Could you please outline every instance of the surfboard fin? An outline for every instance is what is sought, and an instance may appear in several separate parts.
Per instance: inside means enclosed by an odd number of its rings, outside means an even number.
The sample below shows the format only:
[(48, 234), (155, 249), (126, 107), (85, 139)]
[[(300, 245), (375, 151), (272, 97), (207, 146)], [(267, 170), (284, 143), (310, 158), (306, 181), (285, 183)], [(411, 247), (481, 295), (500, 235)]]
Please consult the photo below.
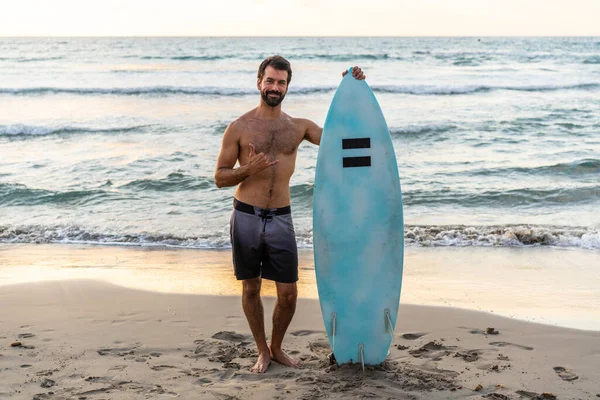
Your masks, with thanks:
[(387, 307), (384, 311), (384, 316), (385, 330), (392, 338), (393, 340), (393, 325), (391, 320), (390, 311)]
[(332, 311), (331, 318), (331, 327), (332, 347), (332, 352), (335, 352), (335, 339), (337, 327), (337, 313), (333, 312)]
[(359, 359), (361, 363), (362, 367), (362, 368), (363, 373), (365, 369), (364, 358), (364, 347), (362, 343), (358, 345), (359, 355)]

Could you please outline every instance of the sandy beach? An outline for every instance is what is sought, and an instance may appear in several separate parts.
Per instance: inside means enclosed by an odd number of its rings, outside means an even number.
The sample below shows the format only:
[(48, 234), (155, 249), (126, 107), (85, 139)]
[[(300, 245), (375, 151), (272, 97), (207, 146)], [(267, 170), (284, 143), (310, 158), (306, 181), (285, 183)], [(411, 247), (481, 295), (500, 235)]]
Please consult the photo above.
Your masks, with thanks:
[[(546, 399), (590, 399), (600, 397), (600, 332), (556, 327), (457, 308), (401, 304), (398, 324), (388, 359), (383, 365), (362, 370), (356, 365), (337, 366), (329, 364), (327, 356), (330, 352), (317, 300), (303, 295), (283, 346), (303, 363), (302, 369), (291, 369), (274, 363), (264, 375), (250, 373), (256, 350), (237, 295), (184, 294), (185, 285), (160, 291), (134, 289), (134, 275), (120, 275), (117, 267), (111, 273), (124, 283), (118, 286), (99, 276), (89, 259), (84, 263), (73, 248), (53, 246), (44, 268), (34, 267), (49, 273), (62, 264), (62, 271), (87, 270), (92, 279), (83, 279), (79, 276), (30, 275), (32, 270), (22, 270), (24, 283), (8, 282), (8, 269), (17, 264), (17, 254), (35, 264), (33, 246), (3, 246), (0, 255), (4, 271), (0, 295), (0, 398), (21, 399), (317, 399), (326, 398), (443, 399)], [(144, 253), (158, 264), (169, 257), (170, 251), (137, 251), (129, 253), (140, 257)], [(81, 254), (124, 253), (123, 249), (81, 247)], [(228, 253), (221, 252), (198, 263), (215, 268)], [(268, 293), (264, 300), (266, 314), (270, 315), (275, 301)], [(118, 265), (119, 260), (95, 259), (106, 268)], [(62, 251), (68, 251), (71, 259), (57, 256)], [(149, 260), (147, 273), (156, 279)], [(189, 292), (203, 292), (194, 286)]]

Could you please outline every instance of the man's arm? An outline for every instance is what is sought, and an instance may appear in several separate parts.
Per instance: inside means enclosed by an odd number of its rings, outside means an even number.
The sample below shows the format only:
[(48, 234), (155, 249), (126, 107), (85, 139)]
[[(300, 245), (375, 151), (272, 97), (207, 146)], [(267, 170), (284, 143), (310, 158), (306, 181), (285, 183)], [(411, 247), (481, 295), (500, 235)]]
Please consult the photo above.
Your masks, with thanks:
[(278, 160), (273, 161), (269, 161), (263, 153), (256, 154), (254, 145), (250, 144), (249, 162), (244, 165), (237, 168), (234, 168), (240, 154), (240, 135), (237, 131), (232, 123), (227, 128), (224, 134), (221, 148), (216, 167), (214, 178), (216, 186), (220, 188), (225, 187), (236, 186), (252, 174), (259, 172), (278, 163)]
[(222, 188), (222, 187), (235, 186), (245, 179), (248, 175), (247, 167), (241, 167), (234, 169), (235, 164), (238, 161), (240, 148), (239, 143), (239, 136), (234, 127), (235, 122), (227, 127), (223, 136), (221, 149), (217, 160), (216, 169), (214, 176), (214, 180), (217, 187)]
[(321, 134), (322, 136), (323, 129), (313, 122), (309, 120), (304, 120), (306, 126), (306, 130), (305, 134), (304, 139), (316, 145), (319, 145), (321, 140)]

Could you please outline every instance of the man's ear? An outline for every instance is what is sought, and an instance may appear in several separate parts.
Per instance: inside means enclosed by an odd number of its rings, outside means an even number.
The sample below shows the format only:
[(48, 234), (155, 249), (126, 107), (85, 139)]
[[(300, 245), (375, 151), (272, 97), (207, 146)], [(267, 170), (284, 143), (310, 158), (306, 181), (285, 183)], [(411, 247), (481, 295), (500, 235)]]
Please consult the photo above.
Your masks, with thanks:
[(260, 84), (261, 84), (261, 80), (259, 79), (257, 79), (257, 88), (259, 91), (259, 93), (261, 89)]

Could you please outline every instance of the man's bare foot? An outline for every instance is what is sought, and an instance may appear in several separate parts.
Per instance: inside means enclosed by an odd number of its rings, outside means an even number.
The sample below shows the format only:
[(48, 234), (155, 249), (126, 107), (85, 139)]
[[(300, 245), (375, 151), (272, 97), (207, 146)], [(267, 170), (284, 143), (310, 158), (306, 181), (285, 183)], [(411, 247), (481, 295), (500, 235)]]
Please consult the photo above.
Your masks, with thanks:
[(260, 353), (257, 361), (253, 368), (250, 370), (253, 372), (261, 373), (265, 373), (270, 364), (271, 358), (269, 352), (262, 352), (264, 353)]
[(271, 351), (271, 359), (276, 362), (280, 363), (280, 364), (295, 368), (300, 368), (300, 362), (294, 359), (287, 354), (282, 350), (280, 349), (276, 351), (275, 352), (272, 348)]

